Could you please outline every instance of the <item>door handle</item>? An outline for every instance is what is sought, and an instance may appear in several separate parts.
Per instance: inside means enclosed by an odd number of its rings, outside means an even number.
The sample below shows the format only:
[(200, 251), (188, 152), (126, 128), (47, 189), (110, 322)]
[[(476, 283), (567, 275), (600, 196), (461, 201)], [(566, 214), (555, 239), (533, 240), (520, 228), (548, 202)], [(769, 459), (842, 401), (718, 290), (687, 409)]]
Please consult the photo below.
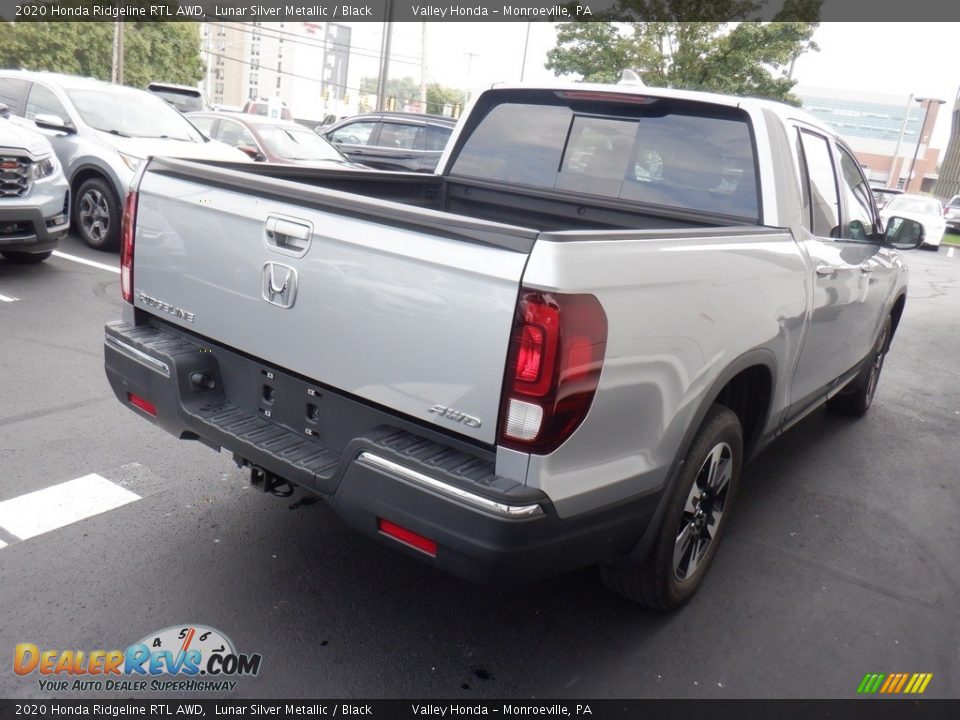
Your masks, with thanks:
[(816, 267), (815, 271), (818, 276), (823, 277), (829, 277), (834, 275), (838, 272), (838, 267), (821, 264)]
[(873, 272), (873, 267), (868, 264), (869, 263), (865, 263), (860, 265), (860, 270), (861, 274), (869, 274)]
[(300, 257), (306, 254), (310, 244), (313, 232), (312, 224), (304, 221), (296, 221), (275, 216), (269, 216), (265, 224), (265, 241), (269, 249), (273, 249), (284, 254)]

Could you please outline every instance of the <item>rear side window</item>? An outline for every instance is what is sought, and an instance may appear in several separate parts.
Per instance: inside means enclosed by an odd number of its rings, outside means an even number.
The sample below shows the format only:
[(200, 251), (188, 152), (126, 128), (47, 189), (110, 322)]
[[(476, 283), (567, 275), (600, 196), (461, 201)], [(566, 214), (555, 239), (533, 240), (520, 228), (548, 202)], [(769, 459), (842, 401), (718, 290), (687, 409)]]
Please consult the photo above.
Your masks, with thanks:
[(445, 147), (448, 140), (452, 132), (451, 128), (433, 125), (428, 125), (426, 129), (426, 145), (425, 149), (429, 151), (442, 151)]
[(656, 100), (647, 104), (577, 103), (573, 106), (503, 103), (491, 109), (465, 143), (453, 167), (452, 174), (698, 211), (758, 220), (758, 192), (752, 139), (746, 116), (738, 111)]
[(381, 128), (379, 139), (377, 145), (382, 147), (407, 150), (424, 150), (424, 126), (399, 123), (383, 122)]
[(20, 114), (22, 110), (23, 101), (25, 97), (28, 84), (25, 80), (13, 78), (0, 77), (0, 103), (6, 104), (11, 113)]
[(802, 130), (800, 136), (809, 184), (809, 190), (811, 205), (811, 231), (815, 236), (840, 238), (839, 217), (839, 199), (836, 175), (828, 141), (825, 137)]

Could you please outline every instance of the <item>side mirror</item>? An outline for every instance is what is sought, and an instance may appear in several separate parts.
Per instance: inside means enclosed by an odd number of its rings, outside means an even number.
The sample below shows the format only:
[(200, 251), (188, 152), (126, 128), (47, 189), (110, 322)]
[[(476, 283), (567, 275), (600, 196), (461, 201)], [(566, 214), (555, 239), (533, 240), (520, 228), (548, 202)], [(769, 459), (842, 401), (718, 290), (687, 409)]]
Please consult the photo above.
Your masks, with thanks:
[(925, 237), (925, 227), (917, 221), (897, 216), (891, 216), (887, 222), (885, 232), (885, 239), (888, 244), (898, 249), (905, 250), (918, 248), (923, 244)]
[(66, 123), (63, 119), (56, 115), (50, 114), (37, 114), (34, 119), (35, 125), (40, 128), (50, 130), (59, 131), (71, 134), (77, 132), (74, 128)]
[(237, 146), (239, 150), (240, 150), (246, 154), (255, 161), (261, 161), (261, 162), (266, 160), (265, 156), (255, 147), (246, 145)]

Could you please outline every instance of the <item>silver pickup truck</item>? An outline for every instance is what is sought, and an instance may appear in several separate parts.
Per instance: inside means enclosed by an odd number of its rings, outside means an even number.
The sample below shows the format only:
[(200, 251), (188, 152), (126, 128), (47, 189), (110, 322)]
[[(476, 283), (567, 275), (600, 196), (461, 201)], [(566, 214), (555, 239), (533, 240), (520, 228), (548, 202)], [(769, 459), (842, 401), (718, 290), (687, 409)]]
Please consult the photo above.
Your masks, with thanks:
[(479, 94), (451, 138), (435, 176), (153, 159), (142, 168), (126, 201), (122, 259), (123, 320), (106, 325), (104, 365), (119, 401), (174, 435), (228, 450), (264, 491), (290, 484), (323, 497), (349, 525), (426, 562), (477, 581), (521, 581), (598, 563), (609, 587), (654, 609), (674, 609), (689, 598), (702, 580), (730, 516), (743, 464), (794, 423), (825, 402), (839, 411), (863, 415), (871, 403), (885, 355), (905, 307), (907, 272), (899, 251), (922, 243), (922, 225), (893, 217), (884, 232), (867, 182), (852, 152), (832, 131), (798, 109), (761, 100), (641, 87), (573, 84), (557, 88), (498, 87)]

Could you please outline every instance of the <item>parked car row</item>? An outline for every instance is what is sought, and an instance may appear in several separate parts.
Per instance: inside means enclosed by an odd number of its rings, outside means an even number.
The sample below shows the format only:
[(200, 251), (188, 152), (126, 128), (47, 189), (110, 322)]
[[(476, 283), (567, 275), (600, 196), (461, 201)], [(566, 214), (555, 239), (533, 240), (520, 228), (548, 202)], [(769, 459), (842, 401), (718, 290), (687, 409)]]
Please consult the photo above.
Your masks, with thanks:
[(130, 183), (143, 160), (151, 155), (185, 158), (248, 162), (247, 156), (238, 150), (207, 138), (169, 104), (152, 93), (94, 79), (54, 73), (11, 70), (0, 70), (0, 102), (6, 104), (11, 114), (45, 135), (58, 158), (73, 198), (73, 224), (82, 239), (92, 247), (110, 251), (119, 247), (122, 204)]

